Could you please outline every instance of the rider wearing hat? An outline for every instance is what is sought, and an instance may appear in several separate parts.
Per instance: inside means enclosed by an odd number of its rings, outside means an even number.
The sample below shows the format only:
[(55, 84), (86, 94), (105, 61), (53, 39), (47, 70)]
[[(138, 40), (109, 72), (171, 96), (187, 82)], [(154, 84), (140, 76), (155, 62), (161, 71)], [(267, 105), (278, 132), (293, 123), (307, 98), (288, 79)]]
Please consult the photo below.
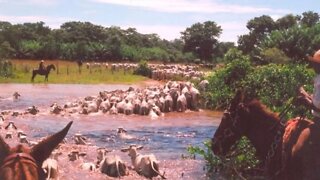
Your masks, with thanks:
[(300, 87), (299, 90), (298, 102), (300, 102), (313, 111), (312, 112), (312, 113), (316, 119), (320, 119), (320, 48), (318, 51), (314, 53), (313, 57), (309, 56), (308, 59), (309, 62), (312, 67), (316, 73), (316, 77), (314, 79), (314, 87), (313, 94), (311, 95), (306, 92), (303, 87)]
[(41, 71), (45, 70), (44, 61), (45, 60), (41, 60), (41, 62), (39, 64), (39, 70)]

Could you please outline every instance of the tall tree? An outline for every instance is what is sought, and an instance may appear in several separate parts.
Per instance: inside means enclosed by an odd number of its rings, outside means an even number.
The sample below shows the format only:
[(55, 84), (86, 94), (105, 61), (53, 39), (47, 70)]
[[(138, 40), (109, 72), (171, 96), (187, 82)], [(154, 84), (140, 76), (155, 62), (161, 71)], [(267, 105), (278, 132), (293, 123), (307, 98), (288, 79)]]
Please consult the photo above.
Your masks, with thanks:
[(218, 26), (215, 22), (211, 21), (207, 21), (203, 23), (197, 23), (188, 28), (183, 32), (181, 32), (185, 45), (184, 46), (184, 51), (187, 52), (192, 52), (198, 55), (201, 59), (206, 60), (208, 60), (212, 58), (212, 54), (214, 51), (218, 42), (217, 37), (218, 39), (222, 31), (221, 26)]
[(279, 18), (276, 22), (276, 24), (277, 28), (281, 30), (282, 29), (287, 29), (294, 26), (298, 24), (298, 23), (301, 18), (300, 16), (295, 16), (291, 14), (289, 14), (281, 18)]
[(260, 44), (261, 40), (272, 32), (276, 27), (274, 20), (269, 16), (265, 15), (262, 16), (253, 18), (254, 19), (249, 20), (246, 27), (250, 30), (249, 34), (247, 35), (243, 35), (239, 37), (238, 42), (239, 49), (243, 51), (243, 53), (247, 54), (251, 54), (251, 58), (255, 56), (254, 48)]
[(316, 25), (318, 23), (319, 23), (320, 18), (319, 14), (311, 11), (306, 11), (308, 12), (304, 12), (302, 15), (301, 24), (305, 26), (310, 27)]

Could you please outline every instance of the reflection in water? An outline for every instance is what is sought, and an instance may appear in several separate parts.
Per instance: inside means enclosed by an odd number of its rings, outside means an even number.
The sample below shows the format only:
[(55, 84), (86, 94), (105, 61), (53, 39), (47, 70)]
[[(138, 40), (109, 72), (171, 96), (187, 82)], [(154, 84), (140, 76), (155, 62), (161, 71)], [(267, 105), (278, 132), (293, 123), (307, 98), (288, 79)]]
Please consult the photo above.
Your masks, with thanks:
[[(14, 121), (18, 127), (29, 133), (28, 135), (34, 139), (38, 139), (42, 137), (56, 132), (66, 125), (69, 121), (73, 120), (74, 122), (67, 137), (71, 143), (71, 136), (79, 132), (88, 138), (91, 143), (100, 147), (104, 147), (115, 150), (121, 155), (126, 162), (130, 162), (130, 158), (125, 154), (118, 150), (131, 144), (137, 144), (145, 146), (141, 153), (154, 153), (166, 169), (168, 176), (175, 179), (179, 177), (182, 179), (197, 179), (204, 176), (202, 168), (204, 162), (191, 160), (185, 161), (180, 160), (182, 154), (187, 154), (186, 148), (190, 145), (197, 146), (203, 146), (203, 141), (212, 137), (214, 131), (219, 122), (221, 114), (209, 111), (177, 113), (168, 113), (153, 121), (147, 116), (132, 115), (128, 116), (120, 114), (116, 115), (95, 114), (89, 115), (79, 115), (79, 114), (67, 116), (55, 115), (51, 115), (48, 110), (50, 105), (55, 102), (63, 104), (68, 101), (72, 101), (90, 95), (97, 95), (99, 91), (121, 89), (126, 90), (129, 86), (125, 85), (41, 85), (2, 84), (0, 87), (0, 96), (3, 97), (0, 101), (0, 110), (24, 110), (31, 105), (35, 105), (39, 107), (40, 113), (36, 115), (24, 115), (16, 117), (8, 116), (7, 121)], [(126, 128), (128, 134), (137, 138), (131, 139), (122, 139), (117, 136), (116, 129), (120, 127)], [(21, 95), (21, 99), (17, 101), (13, 101), (11, 97), (14, 91), (18, 91)], [(67, 161), (62, 164), (67, 169), (69, 168), (71, 174), (73, 173), (75, 180), (79, 176), (69, 167)], [(186, 173), (186, 176), (180, 177), (180, 173)], [(101, 179), (100, 175), (93, 179)], [(65, 179), (74, 179), (69, 177)]]

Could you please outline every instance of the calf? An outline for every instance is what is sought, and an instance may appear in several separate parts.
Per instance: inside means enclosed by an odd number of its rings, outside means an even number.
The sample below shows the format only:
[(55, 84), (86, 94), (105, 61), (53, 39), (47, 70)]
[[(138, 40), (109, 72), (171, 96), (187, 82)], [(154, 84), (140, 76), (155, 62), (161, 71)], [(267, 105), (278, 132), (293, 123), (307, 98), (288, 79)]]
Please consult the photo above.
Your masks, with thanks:
[(117, 134), (120, 139), (126, 139), (127, 140), (136, 139), (136, 138), (132, 136), (127, 134), (127, 130), (125, 130), (125, 129), (121, 127), (117, 129)]
[(143, 148), (143, 146), (141, 146), (137, 147), (136, 145), (132, 145), (128, 148), (121, 149), (122, 152), (129, 152), (128, 154), (131, 158), (131, 160), (135, 170), (139, 174), (144, 176), (148, 178), (152, 178), (155, 177), (159, 175), (162, 179), (167, 179), (164, 177), (164, 173), (162, 176), (159, 171), (159, 166), (157, 161), (154, 155), (153, 154), (147, 155), (142, 155), (137, 152), (137, 150), (139, 150)]
[(52, 158), (49, 158), (45, 160), (42, 165), (42, 169), (43, 169), (46, 175), (46, 180), (57, 180), (59, 179), (58, 174), (58, 164), (57, 160), (56, 160)]
[(112, 155), (106, 156), (106, 153), (111, 152), (105, 149), (98, 149), (98, 159), (100, 171), (105, 174), (112, 177), (119, 177), (128, 175), (127, 169), (125, 164), (123, 162), (120, 157), (116, 155)]
[(5, 130), (17, 130), (17, 128), (14, 123), (13, 121), (10, 121), (6, 127), (5, 126)]
[(80, 145), (88, 145), (91, 144), (87, 142), (87, 138), (83, 136), (79, 133), (76, 133), (74, 137), (73, 138), (75, 142), (75, 144)]
[(13, 97), (14, 100), (20, 99), (18, 98), (21, 96), (18, 92), (14, 92)]
[(82, 163), (80, 166), (81, 169), (89, 171), (96, 171), (96, 165), (94, 163), (90, 162), (85, 162), (87, 163)]
[(4, 117), (0, 115), (0, 128), (1, 130), (4, 124), (4, 120), (5, 121)]

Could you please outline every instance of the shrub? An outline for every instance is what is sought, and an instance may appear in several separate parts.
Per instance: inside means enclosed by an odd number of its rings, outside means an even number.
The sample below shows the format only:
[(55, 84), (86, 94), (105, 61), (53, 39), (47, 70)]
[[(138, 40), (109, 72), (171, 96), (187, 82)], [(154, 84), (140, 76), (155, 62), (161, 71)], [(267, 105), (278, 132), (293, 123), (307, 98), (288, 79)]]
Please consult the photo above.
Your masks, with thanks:
[(256, 177), (262, 177), (262, 173), (259, 169), (260, 162), (255, 156), (255, 150), (247, 138), (243, 137), (236, 145), (233, 145), (237, 148), (231, 148), (233, 149), (229, 154), (228, 152), (227, 158), (220, 158), (212, 153), (211, 148), (211, 141), (204, 141), (204, 150), (199, 147), (189, 146), (187, 150), (192, 156), (199, 155), (203, 157), (206, 163), (207, 175), (213, 179), (216, 175), (219, 180), (222, 176), (228, 179), (236, 179), (239, 177), (251, 178)]
[(146, 60), (141, 60), (139, 63), (138, 67), (134, 72), (134, 74), (139, 75), (145, 76), (151, 78), (152, 70), (150, 69)]
[(7, 60), (0, 59), (0, 76), (7, 78), (13, 76), (13, 66), (11, 62)]
[[(270, 64), (262, 66), (252, 66), (249, 60), (240, 58), (230, 62), (229, 64), (214, 72), (209, 78), (208, 96), (211, 107), (215, 109), (225, 109), (234, 96), (236, 89), (240, 88), (244, 90), (248, 97), (254, 98), (256, 97), (274, 111), (280, 112), (285, 107), (294, 102), (292, 101), (297, 94), (298, 87), (306, 84), (306, 89), (310, 91), (312, 88), (312, 79), (315, 75), (313, 71), (309, 69), (304, 65), (288, 64), (284, 65)], [(204, 150), (198, 147), (191, 147), (188, 149), (191, 154), (198, 154), (204, 157), (208, 167), (208, 171), (212, 176), (212, 172), (219, 171), (219, 175), (225, 176), (229, 179), (235, 179), (249, 176), (252, 180), (254, 177), (261, 178), (261, 172), (255, 168), (259, 167), (259, 162), (255, 157), (254, 149), (247, 139), (243, 138), (238, 143), (233, 151), (224, 159), (220, 159), (212, 154), (209, 142), (206, 142)], [(298, 107), (293, 107), (286, 115), (286, 119), (298, 115), (302, 112), (306, 112), (305, 109)]]
[(209, 107), (213, 108), (214, 109), (222, 109), (226, 107), (233, 96), (236, 89), (240, 88), (242, 80), (253, 70), (253, 68), (250, 63), (251, 62), (247, 59), (236, 59), (222, 68), (212, 73), (208, 80), (209, 80), (208, 92), (210, 92), (206, 95), (209, 96), (205, 99), (209, 99)]

